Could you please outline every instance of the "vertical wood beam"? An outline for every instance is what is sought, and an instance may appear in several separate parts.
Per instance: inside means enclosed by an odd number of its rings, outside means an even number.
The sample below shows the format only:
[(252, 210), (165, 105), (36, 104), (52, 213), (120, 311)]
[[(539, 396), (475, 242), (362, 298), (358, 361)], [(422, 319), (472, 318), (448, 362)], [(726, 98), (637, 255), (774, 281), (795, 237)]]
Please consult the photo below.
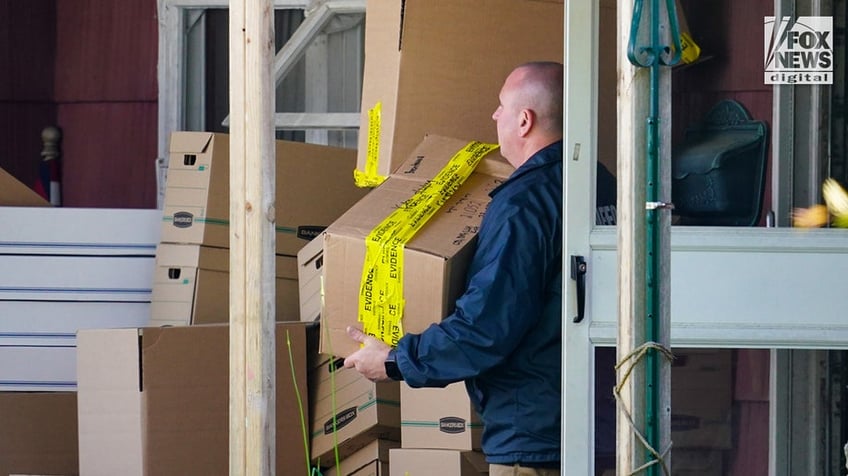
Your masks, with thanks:
[(275, 314), (274, 261), (275, 247), (274, 223), (275, 175), (275, 152), (273, 131), (274, 85), (271, 70), (274, 54), (273, 0), (231, 0), (229, 9), (230, 99), (230, 393), (230, 475), (273, 475), (275, 468), (275, 349), (274, 332)]
[[(628, 61), (626, 53), (633, 15), (633, 2), (617, 2), (618, 131), (617, 176), (618, 181), (617, 222), (619, 313), (617, 344), (617, 361), (623, 363), (617, 373), (617, 381), (620, 385), (631, 362), (624, 361), (646, 341), (646, 199), (647, 119), (650, 115), (650, 69), (636, 67)], [(617, 474), (629, 474), (648, 460), (646, 448), (637, 437), (637, 433), (645, 434), (646, 398), (645, 360), (637, 363), (620, 390), (619, 409), (617, 413)], [(658, 254), (659, 320), (658, 344), (670, 349), (670, 210), (659, 212), (660, 229)], [(660, 184), (658, 201), (671, 203), (670, 171), (671, 167), (671, 115), (670, 94), (671, 68), (663, 67), (660, 74), (659, 178)], [(660, 362), (658, 375), (660, 408), (658, 414), (659, 446), (656, 450), (662, 453), (670, 444), (670, 362), (658, 352)], [(670, 469), (670, 454), (664, 459)], [(663, 474), (661, 469), (653, 474)], [(626, 414), (633, 420), (633, 427)]]

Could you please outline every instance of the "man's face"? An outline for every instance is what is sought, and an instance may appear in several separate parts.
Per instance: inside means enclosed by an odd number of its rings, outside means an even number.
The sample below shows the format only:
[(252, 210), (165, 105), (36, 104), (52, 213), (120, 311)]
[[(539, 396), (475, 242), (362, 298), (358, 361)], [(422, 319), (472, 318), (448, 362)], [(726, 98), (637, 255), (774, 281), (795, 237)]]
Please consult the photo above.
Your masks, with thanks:
[(499, 105), (492, 115), (493, 120), (496, 121), (498, 141), (501, 150), (501, 154), (512, 164), (517, 167), (517, 163), (521, 160), (519, 145), (520, 133), (519, 129), (521, 110), (518, 106), (517, 101), (516, 75), (513, 72), (506, 80), (499, 94)]

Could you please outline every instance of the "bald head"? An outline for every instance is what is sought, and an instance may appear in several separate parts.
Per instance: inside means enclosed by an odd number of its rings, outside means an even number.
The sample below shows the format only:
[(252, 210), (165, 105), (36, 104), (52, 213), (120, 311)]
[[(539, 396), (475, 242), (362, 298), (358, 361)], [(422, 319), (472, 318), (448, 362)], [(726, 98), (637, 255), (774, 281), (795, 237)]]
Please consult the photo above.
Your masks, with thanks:
[(563, 104), (563, 67), (561, 63), (547, 62), (534, 62), (520, 66), (514, 71), (518, 76), (517, 86), (521, 100), (530, 109), (535, 112), (537, 120), (537, 126), (549, 132), (553, 132), (560, 136), (562, 132)]
[(517, 168), (540, 149), (562, 138), (563, 94), (563, 64), (552, 62), (533, 62), (521, 65), (514, 69), (506, 79), (500, 93), (500, 105), (493, 115), (493, 119), (497, 122), (498, 138), (502, 154)]

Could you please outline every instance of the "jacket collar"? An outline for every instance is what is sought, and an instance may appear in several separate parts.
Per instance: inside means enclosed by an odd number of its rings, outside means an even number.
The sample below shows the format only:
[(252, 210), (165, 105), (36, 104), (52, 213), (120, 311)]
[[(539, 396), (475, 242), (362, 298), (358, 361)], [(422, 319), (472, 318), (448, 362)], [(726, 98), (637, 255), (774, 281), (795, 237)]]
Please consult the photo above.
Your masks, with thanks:
[(561, 139), (536, 152), (523, 164), (518, 168), (500, 185), (490, 192), (489, 196), (494, 196), (497, 192), (509, 183), (516, 181), (520, 177), (529, 173), (537, 169), (551, 165), (557, 162), (562, 162), (563, 158), (562, 150), (563, 144)]

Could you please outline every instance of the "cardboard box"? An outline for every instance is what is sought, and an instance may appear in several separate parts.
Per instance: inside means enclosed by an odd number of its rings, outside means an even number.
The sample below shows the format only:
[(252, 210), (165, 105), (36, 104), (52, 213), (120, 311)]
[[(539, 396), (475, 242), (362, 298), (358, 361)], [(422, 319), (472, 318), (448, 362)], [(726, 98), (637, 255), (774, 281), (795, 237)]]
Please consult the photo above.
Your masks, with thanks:
[(409, 156), (426, 134), (440, 134), (492, 143), (497, 141), (496, 129), (491, 117), (498, 105), (498, 96), (504, 80), (515, 66), (530, 61), (548, 60), (563, 62), (563, 2), (555, 0), (499, 0), (487, 2), (484, 6), (474, 1), (433, 2), (429, 0), (383, 1), (370, 0), (367, 4), (367, 20), (365, 30), (365, 55), (357, 168), (359, 172), (368, 173), (370, 162), (379, 176), (387, 177)]
[[(229, 322), (229, 249), (208, 247), (200, 245), (185, 245), (161, 243), (157, 249), (156, 268), (154, 274), (150, 326), (222, 323)], [(275, 304), (277, 321), (296, 321), (299, 312), (296, 258), (276, 254)]]
[[(200, 325), (194, 326), (86, 330), (79, 333), (78, 390), (80, 473), (88, 475), (139, 475), (226, 474), (229, 466), (229, 325)], [(276, 324), (276, 474), (307, 474), (307, 469), (298, 398), (305, 404), (308, 400), (306, 355), (314, 345), (316, 325), (297, 322)], [(308, 421), (308, 408), (302, 408), (304, 421)], [(291, 341), (291, 353), (286, 343)]]
[[(285, 141), (276, 141), (275, 209), (276, 213), (276, 254), (296, 256), (297, 251), (354, 203), (366, 194), (368, 190), (356, 187), (353, 180), (352, 172), (355, 166), (355, 151), (346, 149)], [(195, 132), (175, 132), (171, 134), (169, 166), (162, 220), (162, 242), (184, 244), (202, 244), (208, 246), (229, 248), (230, 195), (229, 190), (229, 136), (221, 133)]]
[(681, 449), (686, 448), (692, 448), (725, 450), (733, 448), (732, 431), (732, 420), (730, 416), (720, 419), (713, 419), (690, 415), (675, 414), (672, 410), (671, 421), (671, 438), (674, 443), (675, 448)]
[(403, 448), (453, 449), (462, 451), (480, 450), (483, 425), (468, 396), (464, 383), (458, 382), (442, 388), (413, 388), (401, 383), (401, 439)]
[[(489, 192), (501, 183), (514, 169), (496, 153), (490, 153), (477, 167), (475, 171), (404, 246), (403, 295), (405, 302), (402, 321), (405, 332), (420, 332), (430, 324), (439, 321), (451, 311), (465, 284), (465, 272), (474, 250), (476, 234), (490, 199)], [(457, 152), (465, 148), (468, 141), (428, 135), (402, 167), (334, 222), (324, 232), (324, 305), (322, 317), (321, 352), (345, 357), (358, 348), (358, 344), (348, 337), (345, 330), (348, 325), (362, 326), (358, 321), (359, 298), (365, 255), (365, 239), (372, 230), (443, 168)]]
[(732, 351), (728, 349), (688, 349), (680, 352), (676, 352), (671, 371), (671, 421), (672, 439), (676, 448), (699, 448), (730, 449), (732, 445)]
[(676, 353), (671, 369), (671, 382), (672, 414), (687, 415), (695, 415), (711, 419), (724, 419), (730, 415), (731, 409), (733, 384), (732, 363), (732, 351), (728, 349), (689, 349)]
[(355, 370), (343, 368), (343, 359), (325, 359), (321, 364), (311, 370), (309, 378), (312, 400), (310, 404), (311, 424), (311, 451), (313, 463), (317, 465), (333, 464), (337, 446), (340, 459), (345, 459), (377, 438), (400, 442), (400, 407), (399, 382), (372, 383)]
[(300, 313), (300, 321), (312, 322), (319, 319), (323, 303), (323, 236), (311, 241), (300, 250), (297, 257), (298, 265), (298, 278)]
[(441, 475), (462, 476), (476, 476), (488, 473), (489, 466), (481, 452), (431, 449), (390, 449), (390, 476), (437, 476)]
[(50, 207), (51, 205), (47, 200), (6, 171), (0, 168), (0, 206), (29, 207)]
[(714, 450), (685, 450), (681, 449), (672, 451), (671, 462), (671, 476), (721, 476), (727, 474), (723, 467), (725, 456), (724, 451)]
[(0, 471), (2, 475), (18, 473), (33, 474), (68, 475), (79, 474), (79, 465), (77, 435), (77, 396), (75, 392), (46, 392), (42, 393), (10, 392), (0, 392)]
[(373, 441), (366, 446), (341, 461), (338, 467), (333, 467), (321, 472), (325, 476), (389, 476), (389, 452), (391, 448), (400, 448), (400, 442), (378, 439)]

